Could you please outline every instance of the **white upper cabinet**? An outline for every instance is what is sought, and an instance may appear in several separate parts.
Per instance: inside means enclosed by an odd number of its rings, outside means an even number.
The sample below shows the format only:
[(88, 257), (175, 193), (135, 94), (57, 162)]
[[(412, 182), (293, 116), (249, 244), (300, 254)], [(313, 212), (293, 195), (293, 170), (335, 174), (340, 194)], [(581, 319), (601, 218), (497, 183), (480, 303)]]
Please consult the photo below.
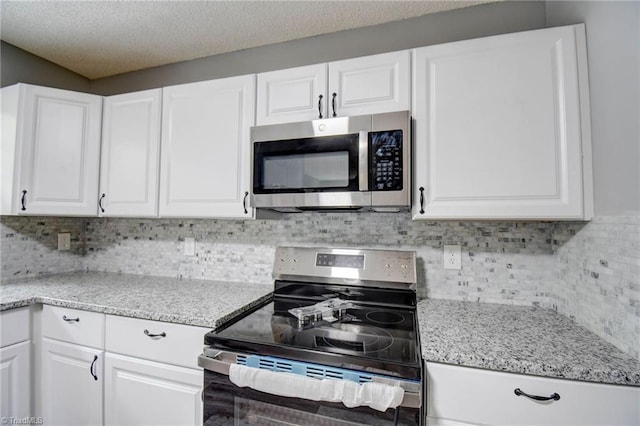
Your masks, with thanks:
[(2, 214), (81, 216), (95, 216), (97, 212), (102, 97), (88, 94), (23, 84), (2, 88)]
[(334, 62), (329, 64), (329, 87), (327, 105), (327, 116), (350, 116), (398, 111), (410, 109), (410, 51), (401, 51)]
[(163, 217), (185, 217), (254, 218), (254, 212), (247, 203), (250, 185), (250, 146), (249, 131), (254, 122), (255, 76), (250, 75), (167, 87), (163, 89), (162, 133), (161, 152), (161, 178), (159, 214)]
[(410, 51), (401, 51), (346, 60), (269, 72), (258, 74), (257, 105), (257, 124), (260, 125), (309, 120), (339, 116), (348, 116), (406, 110), (410, 109)]
[(503, 35), (420, 48), (413, 52), (413, 104), (415, 151), (415, 174), (412, 211), (414, 219), (517, 219), (590, 220), (592, 213), (592, 175), (588, 83), (584, 26), (578, 25)]
[(158, 215), (159, 166), (160, 156), (160, 130), (162, 89), (156, 89), (108, 97), (104, 98), (103, 115), (101, 163), (100, 172), (99, 216), (154, 217)]
[(256, 125), (262, 125), (311, 120), (326, 117), (327, 64), (314, 65), (262, 73), (257, 75), (257, 108)]

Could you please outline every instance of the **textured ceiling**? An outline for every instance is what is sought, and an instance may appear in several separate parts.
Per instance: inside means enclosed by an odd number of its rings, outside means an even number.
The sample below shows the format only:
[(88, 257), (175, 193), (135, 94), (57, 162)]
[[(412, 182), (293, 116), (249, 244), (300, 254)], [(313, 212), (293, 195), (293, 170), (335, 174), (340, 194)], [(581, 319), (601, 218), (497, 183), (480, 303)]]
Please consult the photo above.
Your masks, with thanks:
[(0, 0), (1, 21), (0, 34), (2, 40), (78, 73), (90, 79), (94, 79), (145, 68), (348, 29), (367, 26), (464, 7), (495, 0), (456, 1), (448, 0), (396, 1), (161, 1), (14, 1)]

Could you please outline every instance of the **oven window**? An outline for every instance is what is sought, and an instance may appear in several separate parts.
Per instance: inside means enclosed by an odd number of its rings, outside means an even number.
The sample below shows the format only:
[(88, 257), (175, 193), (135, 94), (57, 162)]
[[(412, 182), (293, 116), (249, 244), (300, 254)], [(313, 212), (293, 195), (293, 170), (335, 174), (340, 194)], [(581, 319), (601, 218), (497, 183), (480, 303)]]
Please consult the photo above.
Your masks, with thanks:
[(255, 194), (299, 193), (316, 192), (337, 192), (358, 191), (359, 134), (348, 134), (344, 135), (261, 142), (253, 142), (253, 188)]
[(420, 410), (402, 407), (397, 410), (389, 409), (383, 413), (367, 407), (348, 408), (340, 403), (319, 402), (302, 399), (276, 396), (246, 388), (239, 388), (229, 381), (228, 376), (204, 370), (204, 390), (203, 394), (204, 408), (203, 426), (239, 426), (252, 425), (269, 426), (290, 425), (321, 426), (390, 425), (419, 426)]
[(349, 184), (349, 151), (339, 151), (307, 154), (268, 156), (263, 157), (263, 189), (318, 188), (346, 188)]

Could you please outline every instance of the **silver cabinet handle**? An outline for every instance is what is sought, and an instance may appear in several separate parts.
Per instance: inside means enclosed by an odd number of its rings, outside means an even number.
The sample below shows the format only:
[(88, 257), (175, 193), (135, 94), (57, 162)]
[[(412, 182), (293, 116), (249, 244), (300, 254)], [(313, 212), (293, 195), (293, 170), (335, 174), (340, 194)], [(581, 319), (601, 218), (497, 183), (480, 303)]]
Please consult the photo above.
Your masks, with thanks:
[(146, 328), (144, 331), (144, 333), (145, 335), (153, 338), (156, 337), (166, 337), (166, 333), (164, 332), (157, 334), (150, 333)]
[(63, 320), (67, 322), (79, 322), (79, 317), (74, 318), (70, 318), (65, 315), (62, 316)]

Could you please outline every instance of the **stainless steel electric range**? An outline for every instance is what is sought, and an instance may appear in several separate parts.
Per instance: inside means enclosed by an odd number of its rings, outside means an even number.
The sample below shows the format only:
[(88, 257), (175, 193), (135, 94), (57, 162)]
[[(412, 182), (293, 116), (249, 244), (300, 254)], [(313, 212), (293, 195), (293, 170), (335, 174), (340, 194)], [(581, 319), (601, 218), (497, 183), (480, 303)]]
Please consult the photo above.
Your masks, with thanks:
[(276, 250), (273, 273), (275, 280), (273, 298), (220, 329), (205, 335), (205, 351), (199, 358), (199, 365), (204, 368), (204, 425), (419, 425), (423, 417), (422, 408), (423, 378), (416, 317), (416, 261), (414, 252), (402, 251), (280, 247)]

